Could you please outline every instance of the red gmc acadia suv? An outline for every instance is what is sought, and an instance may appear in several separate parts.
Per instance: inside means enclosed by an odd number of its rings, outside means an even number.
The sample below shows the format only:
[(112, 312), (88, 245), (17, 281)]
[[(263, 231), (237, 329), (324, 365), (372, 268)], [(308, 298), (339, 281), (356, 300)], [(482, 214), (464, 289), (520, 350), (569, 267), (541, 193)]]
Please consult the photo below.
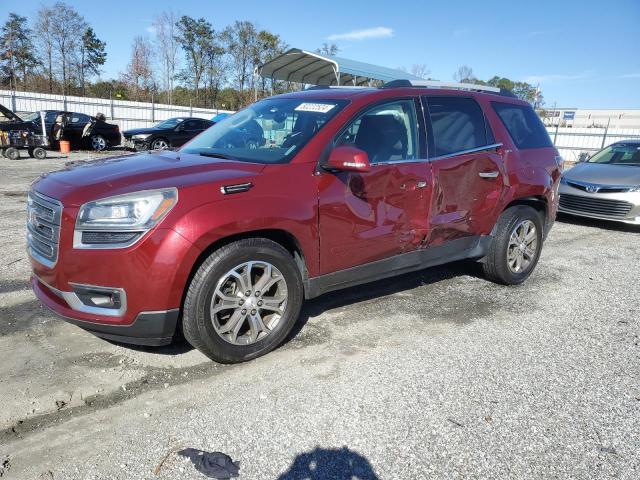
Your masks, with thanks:
[(397, 80), (381, 88), (316, 88), (261, 100), (208, 129), (177, 151), (157, 151), (78, 164), (44, 175), (33, 184), (28, 199), (28, 246), (33, 270), (32, 285), (39, 300), (63, 318), (109, 340), (148, 345), (166, 345), (180, 329), (190, 343), (215, 361), (230, 363), (253, 359), (279, 346), (296, 321), (303, 301), (324, 293), (460, 259), (478, 259), (489, 279), (506, 285), (521, 283), (532, 273), (556, 214), (562, 161), (532, 107), (507, 92), (476, 85), (419, 83)]

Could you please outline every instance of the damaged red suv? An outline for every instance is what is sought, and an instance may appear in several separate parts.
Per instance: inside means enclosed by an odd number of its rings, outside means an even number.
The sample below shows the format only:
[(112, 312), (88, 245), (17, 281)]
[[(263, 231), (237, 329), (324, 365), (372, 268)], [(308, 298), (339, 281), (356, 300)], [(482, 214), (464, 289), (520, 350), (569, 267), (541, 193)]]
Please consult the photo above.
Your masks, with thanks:
[[(176, 151), (152, 152), (88, 162), (44, 175), (34, 183), (28, 197), (28, 245), (33, 269), (32, 286), (39, 300), (64, 319), (109, 340), (148, 345), (164, 345), (180, 330), (191, 344), (214, 360), (227, 363), (246, 361), (269, 352), (283, 341), (296, 321), (304, 300), (329, 292), (460, 259), (478, 260), (490, 280), (508, 285), (521, 283), (533, 272), (556, 214), (561, 161), (538, 117), (528, 104), (499, 89), (462, 84), (412, 83), (400, 80), (379, 88), (315, 88), (265, 99), (216, 124)], [(265, 142), (248, 141), (258, 134)]]

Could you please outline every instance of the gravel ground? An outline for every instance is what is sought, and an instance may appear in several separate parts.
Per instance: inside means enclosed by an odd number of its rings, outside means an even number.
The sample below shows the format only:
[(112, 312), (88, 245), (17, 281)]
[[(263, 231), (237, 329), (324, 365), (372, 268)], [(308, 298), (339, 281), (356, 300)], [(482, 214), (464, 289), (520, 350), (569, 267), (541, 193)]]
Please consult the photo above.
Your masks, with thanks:
[(0, 163), (0, 215), (3, 220), (0, 235), (0, 446), (0, 477), (24, 479), (145, 479), (206, 478), (176, 452), (185, 447), (224, 452), (240, 463), (241, 479), (589, 478), (640, 478), (640, 277), (638, 273), (640, 229), (561, 217), (549, 236), (536, 272), (525, 285), (508, 288), (486, 282), (475, 264), (461, 262), (324, 296), (307, 303), (296, 331), (282, 348), (254, 362), (233, 366), (217, 365), (183, 343), (157, 349), (128, 347), (106, 342), (63, 322), (40, 307), (29, 290), (24, 237), (25, 191), (39, 173), (63, 166), (65, 161), (89, 157), (83, 152), (67, 158)]

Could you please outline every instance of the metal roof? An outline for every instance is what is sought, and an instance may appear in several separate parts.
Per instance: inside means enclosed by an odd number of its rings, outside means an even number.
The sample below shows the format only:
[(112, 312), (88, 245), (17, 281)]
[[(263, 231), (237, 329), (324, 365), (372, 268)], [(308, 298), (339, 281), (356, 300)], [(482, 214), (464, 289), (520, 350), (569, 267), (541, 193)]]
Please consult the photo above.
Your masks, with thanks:
[(324, 55), (299, 49), (293, 48), (264, 64), (256, 68), (255, 74), (267, 78), (278, 80), (290, 81), (307, 84), (331, 86), (336, 85), (369, 85), (371, 81), (388, 82), (397, 79), (422, 80), (418, 77), (399, 70), (366, 63), (334, 56)]

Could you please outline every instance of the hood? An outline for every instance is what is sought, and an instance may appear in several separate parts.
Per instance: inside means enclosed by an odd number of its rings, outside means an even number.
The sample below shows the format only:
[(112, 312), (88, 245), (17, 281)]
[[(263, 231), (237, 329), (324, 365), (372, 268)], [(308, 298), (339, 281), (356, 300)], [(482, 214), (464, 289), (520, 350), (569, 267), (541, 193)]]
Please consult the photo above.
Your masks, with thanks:
[(22, 122), (22, 119), (12, 111), (0, 104), (0, 115), (4, 116), (11, 121), (18, 122)]
[(110, 196), (157, 188), (175, 187), (179, 188), (206, 183), (212, 185), (211, 192), (219, 192), (221, 185), (235, 180), (244, 181), (261, 173), (266, 165), (212, 158), (177, 152), (164, 151), (160, 152), (135, 154), (90, 161), (70, 162), (65, 169), (44, 174), (33, 184), (33, 188), (43, 194), (59, 200), (66, 206), (78, 206), (89, 201)]
[(127, 136), (131, 136), (139, 134), (150, 134), (167, 131), (171, 131), (173, 129), (161, 129), (153, 127), (149, 127), (147, 128), (143, 128), (133, 129), (127, 130), (123, 132), (123, 135)]
[(580, 163), (562, 175), (566, 180), (603, 185), (628, 186), (633, 186), (640, 185), (640, 166), (628, 165), (615, 165), (591, 163)]

